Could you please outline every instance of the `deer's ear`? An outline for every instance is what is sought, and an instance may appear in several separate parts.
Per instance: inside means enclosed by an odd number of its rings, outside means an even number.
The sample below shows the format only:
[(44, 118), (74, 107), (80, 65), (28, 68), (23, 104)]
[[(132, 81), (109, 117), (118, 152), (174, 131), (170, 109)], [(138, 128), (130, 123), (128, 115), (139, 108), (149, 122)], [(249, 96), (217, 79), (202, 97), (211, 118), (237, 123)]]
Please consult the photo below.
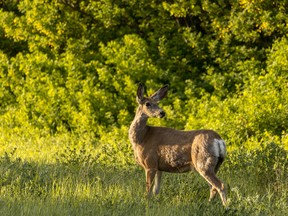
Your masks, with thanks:
[(157, 91), (151, 96), (149, 97), (151, 98), (155, 101), (158, 102), (164, 98), (167, 94), (169, 87), (169, 85), (165, 84), (167, 85), (165, 85)]
[(137, 96), (136, 99), (139, 104), (141, 104), (142, 100), (143, 102), (144, 96), (144, 87), (140, 82), (139, 84), (137, 92)]

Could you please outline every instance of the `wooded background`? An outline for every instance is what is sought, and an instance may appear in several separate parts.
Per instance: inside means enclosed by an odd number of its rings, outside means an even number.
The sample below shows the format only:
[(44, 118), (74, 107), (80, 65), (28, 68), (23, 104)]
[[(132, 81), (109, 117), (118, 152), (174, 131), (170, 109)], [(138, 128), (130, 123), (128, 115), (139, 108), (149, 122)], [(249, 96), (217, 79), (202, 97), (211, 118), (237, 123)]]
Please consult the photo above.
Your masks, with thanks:
[[(202, 128), (213, 129), (219, 132), (227, 142), (228, 146), (260, 145), (263, 140), (276, 140), (284, 146), (288, 145), (287, 129), (288, 125), (288, 43), (287, 39), (288, 25), (288, 0), (241, 0), (237, 1), (227, 0), (180, 0), (176, 1), (144, 0), (101, 0), (97, 1), (65, 0), (2, 0), (0, 6), (0, 125), (3, 131), (38, 133), (42, 136), (55, 136), (65, 133), (81, 137), (88, 136), (96, 140), (95, 147), (103, 143), (116, 151), (126, 149), (128, 127), (134, 116), (136, 104), (135, 97), (138, 82), (143, 82), (149, 95), (164, 84), (169, 84), (170, 90), (168, 95), (161, 105), (168, 115), (165, 119), (150, 121), (150, 124), (163, 125), (180, 129), (197, 129)], [(125, 143), (123, 148), (116, 142)]]

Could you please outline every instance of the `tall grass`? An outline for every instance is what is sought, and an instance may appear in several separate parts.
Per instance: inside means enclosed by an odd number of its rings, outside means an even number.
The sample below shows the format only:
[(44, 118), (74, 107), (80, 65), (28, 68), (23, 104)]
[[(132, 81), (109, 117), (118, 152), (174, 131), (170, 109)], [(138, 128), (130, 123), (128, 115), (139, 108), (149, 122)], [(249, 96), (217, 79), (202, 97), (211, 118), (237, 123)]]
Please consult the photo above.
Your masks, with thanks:
[[(0, 215), (39, 215), (43, 216), (58, 215), (171, 215), (277, 215), (285, 215), (288, 211), (288, 188), (287, 151), (273, 143), (268, 144), (257, 150), (240, 149), (229, 153), (225, 162), (219, 173), (220, 178), (226, 183), (228, 192), (229, 210), (223, 207), (219, 196), (212, 202), (208, 203), (209, 188), (206, 182), (196, 172), (181, 174), (164, 174), (160, 194), (149, 199), (145, 198), (145, 178), (143, 170), (134, 164), (123, 167), (119, 167), (112, 164), (101, 164), (88, 144), (84, 146), (73, 144), (69, 138), (53, 137), (44, 139), (40, 138), (31, 140), (12, 136), (5, 142), (1, 141), (2, 151), (0, 158)], [(50, 146), (54, 146), (49, 153)]]

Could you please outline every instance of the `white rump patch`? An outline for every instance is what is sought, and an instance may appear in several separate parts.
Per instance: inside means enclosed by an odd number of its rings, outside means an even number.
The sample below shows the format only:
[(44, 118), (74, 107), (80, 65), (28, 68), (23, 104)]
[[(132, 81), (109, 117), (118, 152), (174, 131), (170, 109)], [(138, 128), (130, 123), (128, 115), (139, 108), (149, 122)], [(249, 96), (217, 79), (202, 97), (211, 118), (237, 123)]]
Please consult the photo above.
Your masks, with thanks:
[(220, 157), (224, 158), (226, 154), (226, 146), (225, 142), (221, 139), (220, 140), (218, 139), (214, 139), (213, 144), (214, 155), (217, 157)]

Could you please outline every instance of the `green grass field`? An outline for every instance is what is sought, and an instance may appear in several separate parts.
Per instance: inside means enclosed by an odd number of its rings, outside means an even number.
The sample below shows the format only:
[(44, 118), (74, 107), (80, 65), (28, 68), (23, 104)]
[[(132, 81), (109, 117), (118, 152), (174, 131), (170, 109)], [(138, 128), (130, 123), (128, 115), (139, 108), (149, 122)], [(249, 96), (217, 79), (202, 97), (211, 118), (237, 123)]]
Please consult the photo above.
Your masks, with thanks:
[(164, 173), (160, 194), (156, 197), (148, 199), (145, 196), (145, 178), (143, 170), (135, 164), (122, 167), (101, 164), (93, 157), (94, 153), (87, 150), (87, 146), (80, 149), (63, 147), (69, 145), (70, 138), (57, 137), (30, 139), (12, 136), (8, 139), (1, 138), (0, 175), (0, 215), (39, 215), (43, 216), (58, 215), (146, 215), (254, 215), (285, 215), (288, 211), (287, 151), (272, 143), (261, 150), (247, 152), (243, 149), (230, 152), (219, 173), (219, 177), (227, 184), (228, 192), (229, 210), (223, 207), (219, 196), (209, 204), (209, 188), (206, 182), (196, 172), (181, 174), (174, 174)]

